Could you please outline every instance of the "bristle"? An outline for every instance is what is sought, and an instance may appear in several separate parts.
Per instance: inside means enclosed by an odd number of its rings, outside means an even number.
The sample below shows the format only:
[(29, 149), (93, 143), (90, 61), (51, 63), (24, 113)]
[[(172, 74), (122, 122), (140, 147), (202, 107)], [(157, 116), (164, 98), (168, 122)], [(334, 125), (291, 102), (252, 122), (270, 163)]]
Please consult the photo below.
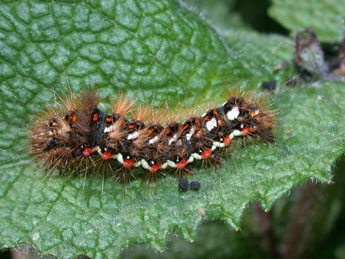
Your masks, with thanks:
[(84, 110), (96, 108), (100, 102), (100, 99), (95, 89), (91, 89), (84, 92), (82, 92), (78, 101), (78, 108), (82, 110), (84, 109)]
[(132, 118), (133, 120), (137, 120), (143, 122), (145, 122), (151, 118), (152, 118), (153, 113), (153, 109), (152, 106), (146, 105), (137, 105), (137, 106), (132, 113)]
[[(74, 96), (72, 92), (69, 92), (71, 93), (67, 96), (63, 98), (62, 96), (58, 96), (58, 97), (62, 103), (61, 111), (68, 111), (75, 110), (77, 107), (77, 101)], [(55, 103), (58, 108), (60, 105), (60, 103), (56, 102), (58, 103)]]
[(206, 105), (197, 105), (191, 109), (178, 108), (173, 110), (168, 107), (161, 107), (155, 111), (152, 105), (139, 105), (134, 109), (130, 98), (119, 94), (116, 102), (112, 101), (112, 114), (106, 114), (97, 108), (100, 100), (96, 90), (87, 90), (81, 94), (79, 98), (75, 98), (72, 93), (64, 99), (60, 98), (61, 102), (49, 107), (47, 111), (38, 116), (35, 121), (29, 128), (30, 134), (31, 152), (39, 162), (49, 170), (60, 169), (61, 173), (69, 172), (78, 173), (100, 173), (104, 175), (114, 175), (119, 182), (126, 182), (138, 175), (136, 167), (144, 168), (146, 179), (154, 180), (165, 174), (170, 167), (174, 175), (181, 177), (191, 174), (190, 168), (194, 161), (200, 160), (202, 165), (216, 167), (221, 164), (223, 152), (237, 139), (260, 139), (269, 143), (274, 143), (273, 130), (275, 126), (274, 116), (276, 112), (269, 109), (264, 97), (257, 97), (252, 93), (246, 93), (236, 90), (222, 106), (218, 106), (214, 103)]
[(119, 114), (124, 117), (130, 112), (133, 107), (133, 103), (130, 98), (131, 97), (126, 97), (121, 94), (120, 93), (115, 102), (112, 98), (111, 101), (112, 112), (115, 113)]
[(166, 122), (166, 118), (168, 110), (167, 109), (163, 109), (163, 106), (157, 106), (159, 107), (155, 109), (153, 106), (153, 105), (150, 106), (151, 112), (151, 116), (147, 119), (147, 123), (146, 123), (148, 126), (156, 124), (158, 125), (162, 125)]

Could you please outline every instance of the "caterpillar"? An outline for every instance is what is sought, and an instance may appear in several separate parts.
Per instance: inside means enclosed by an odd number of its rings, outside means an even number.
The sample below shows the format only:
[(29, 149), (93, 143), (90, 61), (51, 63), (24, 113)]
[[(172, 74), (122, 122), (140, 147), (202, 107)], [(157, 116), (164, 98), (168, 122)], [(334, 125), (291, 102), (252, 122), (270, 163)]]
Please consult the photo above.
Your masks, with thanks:
[(239, 93), (231, 97), (221, 106), (207, 109), (203, 116), (191, 115), (181, 122), (176, 116), (163, 110), (156, 110), (147, 105), (135, 106), (129, 97), (119, 95), (116, 101), (111, 101), (112, 110), (110, 114), (101, 111), (98, 107), (101, 100), (95, 89), (84, 90), (77, 98), (71, 93), (65, 98), (60, 97), (58, 101), (36, 117), (33, 123), (29, 127), (30, 152), (43, 167), (49, 170), (59, 169), (60, 173), (90, 171), (94, 173), (105, 170), (122, 182), (126, 182), (140, 174), (131, 169), (140, 168), (149, 180), (154, 180), (168, 169), (174, 169), (177, 176), (191, 173), (190, 166), (198, 160), (205, 161), (220, 161), (223, 153), (236, 138), (257, 138), (269, 143), (274, 143), (273, 131), (274, 111), (265, 108), (262, 99), (255, 100), (250, 94)]

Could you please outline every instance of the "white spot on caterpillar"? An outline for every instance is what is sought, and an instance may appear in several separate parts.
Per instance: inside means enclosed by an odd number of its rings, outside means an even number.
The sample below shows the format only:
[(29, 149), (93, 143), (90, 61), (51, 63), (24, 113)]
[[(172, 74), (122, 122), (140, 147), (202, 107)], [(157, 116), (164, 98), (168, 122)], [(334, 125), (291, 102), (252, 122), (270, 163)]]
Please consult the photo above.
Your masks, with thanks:
[(111, 132), (115, 130), (117, 126), (118, 125), (114, 124), (110, 126), (105, 128), (104, 130), (104, 134), (105, 133)]
[(176, 142), (178, 137), (178, 134), (176, 134), (173, 136), (174, 137), (170, 139), (168, 143), (168, 145), (171, 145), (171, 143)]
[(107, 133), (113, 131), (115, 127), (115, 125), (110, 125), (112, 126), (107, 127), (104, 129), (104, 133)]
[(227, 112), (227, 118), (232, 121), (233, 120), (237, 118), (240, 113), (239, 110), (238, 106), (235, 106), (235, 107), (231, 109), (231, 110)]
[(149, 144), (154, 144), (159, 138), (160, 137), (156, 136), (155, 137), (149, 140)]
[(194, 134), (195, 132), (195, 127), (193, 127), (190, 132), (191, 133), (186, 134), (186, 137), (188, 141), (189, 141)]
[(139, 133), (140, 132), (136, 131), (133, 133), (128, 135), (127, 140), (135, 139), (138, 138), (139, 134)]
[(212, 131), (213, 129), (217, 127), (217, 122), (215, 118), (212, 118), (211, 120), (206, 123), (206, 127), (208, 131)]

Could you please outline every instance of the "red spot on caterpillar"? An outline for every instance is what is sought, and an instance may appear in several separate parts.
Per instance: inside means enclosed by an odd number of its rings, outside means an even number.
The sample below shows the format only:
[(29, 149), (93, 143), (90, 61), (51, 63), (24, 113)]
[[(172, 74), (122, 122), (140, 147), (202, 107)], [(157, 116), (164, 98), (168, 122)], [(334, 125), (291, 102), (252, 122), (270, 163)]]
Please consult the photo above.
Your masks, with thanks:
[(177, 169), (180, 169), (181, 170), (185, 168), (185, 167), (188, 163), (189, 162), (185, 159), (181, 160), (181, 161), (177, 163)]
[(91, 148), (85, 148), (84, 152), (83, 150), (83, 155), (86, 156), (90, 156), (90, 155), (93, 151), (93, 149)]
[(201, 155), (203, 159), (207, 159), (211, 157), (212, 151), (212, 149), (208, 149), (204, 150), (201, 154)]
[(134, 163), (134, 160), (126, 160), (123, 162), (123, 166), (127, 168), (131, 167)]
[(223, 143), (226, 145), (224, 146), (229, 146), (231, 143), (231, 138), (232, 137), (228, 136), (226, 138), (225, 136)]
[(250, 131), (248, 127), (246, 127), (242, 129), (242, 132), (243, 136), (247, 136), (248, 135)]
[(102, 154), (102, 158), (103, 160), (107, 160), (111, 158), (111, 156), (112, 156), (110, 152), (105, 152), (103, 153)]
[(160, 169), (161, 165), (159, 164), (155, 164), (153, 165), (149, 168), (150, 172), (154, 173), (158, 171)]

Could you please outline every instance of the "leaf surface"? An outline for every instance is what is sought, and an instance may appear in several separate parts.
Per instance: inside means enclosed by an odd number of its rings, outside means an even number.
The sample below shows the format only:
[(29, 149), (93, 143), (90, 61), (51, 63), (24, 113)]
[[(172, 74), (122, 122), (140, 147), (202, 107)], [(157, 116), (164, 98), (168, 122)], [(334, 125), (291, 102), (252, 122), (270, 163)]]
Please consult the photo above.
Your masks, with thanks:
[(269, 14), (284, 26), (290, 30), (293, 35), (298, 28), (306, 27), (310, 27), (315, 31), (322, 42), (340, 42), (344, 35), (344, 23), (345, 15), (343, 7), (345, 4), (345, 0), (272, 0), (273, 4), (269, 11)]
[[(342, 83), (321, 82), (311, 86), (304, 86), (288, 89), (282, 84), (293, 71), (274, 71), (274, 67), (284, 60), (292, 60), (293, 44), (291, 40), (276, 36), (262, 36), (253, 32), (227, 31), (221, 36), (198, 16), (174, 1), (115, 1), (106, 0), (65, 2), (16, 1), (0, 4), (0, 171), (0, 244), (4, 247), (13, 247), (30, 243), (41, 253), (67, 257), (83, 254), (93, 257), (110, 257), (119, 256), (123, 247), (133, 243), (151, 243), (158, 249), (164, 249), (167, 232), (177, 231), (186, 239), (194, 239), (200, 221), (206, 218), (222, 218), (236, 228), (240, 228), (242, 211), (250, 201), (259, 200), (264, 209), (268, 210), (276, 200), (293, 187), (310, 178), (326, 181), (331, 181), (331, 165), (344, 152), (345, 142), (344, 130), (345, 89)], [(118, 184), (113, 178), (93, 177), (70, 177), (48, 176), (29, 157), (25, 149), (26, 144), (25, 132), (32, 115), (39, 113), (46, 102), (52, 102), (57, 93), (67, 93), (69, 87), (75, 91), (96, 84), (103, 97), (115, 96), (120, 90), (138, 97), (140, 102), (166, 102), (174, 106), (189, 106), (196, 101), (212, 100), (222, 103), (227, 88), (234, 88), (239, 81), (244, 88), (259, 88), (261, 82), (275, 77), (279, 82), (277, 93), (269, 95), (273, 109), (279, 110), (275, 145), (271, 146), (261, 143), (251, 144), (233, 149), (225, 159), (225, 163), (218, 170), (197, 168), (190, 180), (198, 180), (202, 186), (200, 191), (181, 193), (177, 191), (177, 179), (169, 176), (150, 185), (140, 179), (127, 185)], [(286, 135), (286, 130), (292, 130), (292, 135)], [(101, 107), (107, 107), (106, 100)]]

